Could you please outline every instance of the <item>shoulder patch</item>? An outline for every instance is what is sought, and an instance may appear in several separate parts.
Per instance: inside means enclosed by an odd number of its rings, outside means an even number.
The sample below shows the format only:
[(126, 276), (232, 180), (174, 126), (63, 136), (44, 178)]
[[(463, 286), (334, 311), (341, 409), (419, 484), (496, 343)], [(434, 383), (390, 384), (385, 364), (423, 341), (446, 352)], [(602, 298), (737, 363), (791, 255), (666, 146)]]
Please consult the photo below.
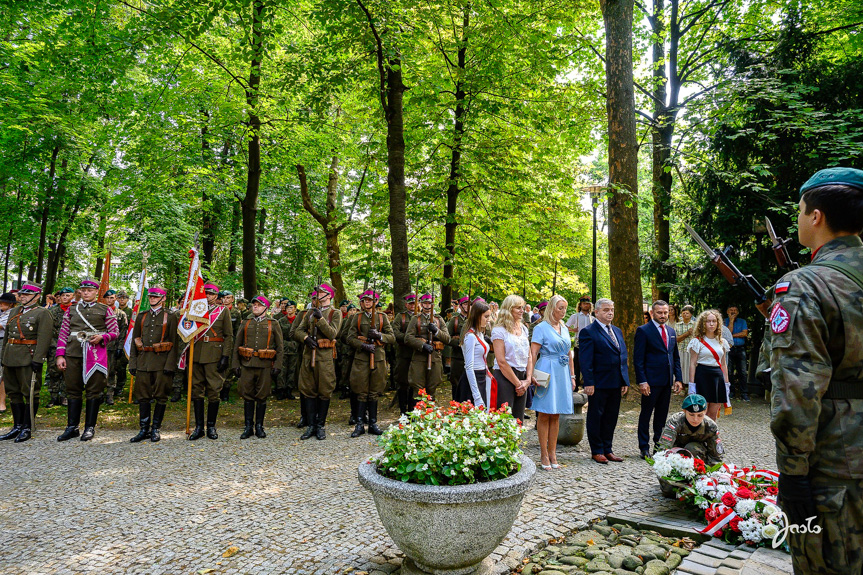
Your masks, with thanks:
[(787, 330), (790, 323), (790, 317), (788, 311), (783, 307), (781, 303), (776, 303), (770, 315), (770, 322), (771, 328), (774, 334), (784, 333)]
[(773, 292), (777, 295), (785, 293), (789, 290), (791, 284), (790, 280), (785, 282), (781, 282), (777, 283)]

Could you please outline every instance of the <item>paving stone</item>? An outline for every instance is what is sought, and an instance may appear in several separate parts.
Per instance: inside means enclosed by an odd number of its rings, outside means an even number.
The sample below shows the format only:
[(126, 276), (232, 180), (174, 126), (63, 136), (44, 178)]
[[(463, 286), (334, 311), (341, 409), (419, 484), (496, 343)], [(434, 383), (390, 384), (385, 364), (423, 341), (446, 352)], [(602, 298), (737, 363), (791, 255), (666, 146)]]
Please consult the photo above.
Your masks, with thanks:
[(724, 566), (720, 566), (716, 571), (716, 575), (739, 575), (740, 571), (739, 570)]
[(695, 549), (687, 558), (688, 560), (694, 562), (713, 568), (715, 570), (722, 562), (721, 560), (711, 556), (700, 553), (701, 549)]
[(742, 568), (745, 562), (744, 560), (728, 557), (722, 561), (721, 565), (729, 568), (738, 570)]
[(678, 573), (683, 573), (693, 575), (713, 575), (716, 571), (716, 569), (697, 563), (690, 561), (687, 557), (680, 565), (677, 570)]
[(736, 559), (746, 560), (751, 556), (753, 551), (750, 547), (747, 551), (747, 549), (739, 549), (739, 548), (729, 554), (729, 557)]
[(719, 539), (711, 538), (703, 545), (706, 546), (715, 547), (715, 548), (728, 551), (730, 553), (736, 550), (737, 546), (727, 543)]
[(697, 553), (702, 555), (706, 555), (722, 560), (729, 556), (730, 551), (722, 550), (712, 546), (704, 545), (698, 548)]

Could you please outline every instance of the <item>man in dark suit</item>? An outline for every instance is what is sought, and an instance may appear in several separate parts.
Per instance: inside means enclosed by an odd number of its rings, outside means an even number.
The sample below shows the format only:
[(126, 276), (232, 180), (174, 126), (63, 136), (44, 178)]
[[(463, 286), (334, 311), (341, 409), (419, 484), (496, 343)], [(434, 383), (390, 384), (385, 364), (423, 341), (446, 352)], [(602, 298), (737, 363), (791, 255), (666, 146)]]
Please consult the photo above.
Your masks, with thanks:
[(627, 393), (629, 384), (627, 361), (627, 350), (621, 330), (611, 325), (614, 315), (614, 302), (604, 298), (597, 301), (595, 313), (596, 320), (579, 332), (578, 355), (586, 393), (590, 398), (586, 421), (586, 428), (593, 461), (604, 465), (610, 461), (622, 463), (623, 459), (614, 454), (612, 448), (613, 437), (618, 419), (621, 397)]
[(650, 419), (653, 414), (653, 440), (654, 446), (658, 443), (668, 415), (671, 393), (678, 393), (682, 388), (681, 364), (674, 329), (666, 325), (669, 313), (669, 305), (660, 299), (652, 304), (653, 317), (650, 321), (636, 329), (634, 341), (634, 366), (636, 378), (642, 395), (638, 429), (638, 441), (642, 459), (649, 456), (650, 428)]

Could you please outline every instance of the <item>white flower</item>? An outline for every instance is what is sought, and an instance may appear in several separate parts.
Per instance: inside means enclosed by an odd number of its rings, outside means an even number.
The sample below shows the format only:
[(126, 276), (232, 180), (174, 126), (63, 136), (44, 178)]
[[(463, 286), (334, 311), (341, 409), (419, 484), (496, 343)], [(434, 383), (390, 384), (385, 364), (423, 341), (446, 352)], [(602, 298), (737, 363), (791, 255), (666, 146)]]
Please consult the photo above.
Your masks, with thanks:
[(779, 512), (780, 510), (772, 504), (766, 503), (763, 508), (762, 512), (765, 516), (770, 517)]
[(742, 499), (737, 502), (734, 509), (736, 513), (743, 518), (747, 517), (754, 510), (756, 506), (756, 502), (752, 500), (746, 499)]
[(455, 469), (451, 469), (451, 473), (450, 471), (451, 476), (455, 476), (456, 474), (456, 473)]
[(705, 510), (710, 506), (710, 502), (706, 499), (705, 499), (699, 503), (699, 507), (703, 510)]
[(779, 530), (777, 526), (769, 523), (761, 527), (761, 534), (763, 538), (768, 539), (772, 539), (778, 534)]

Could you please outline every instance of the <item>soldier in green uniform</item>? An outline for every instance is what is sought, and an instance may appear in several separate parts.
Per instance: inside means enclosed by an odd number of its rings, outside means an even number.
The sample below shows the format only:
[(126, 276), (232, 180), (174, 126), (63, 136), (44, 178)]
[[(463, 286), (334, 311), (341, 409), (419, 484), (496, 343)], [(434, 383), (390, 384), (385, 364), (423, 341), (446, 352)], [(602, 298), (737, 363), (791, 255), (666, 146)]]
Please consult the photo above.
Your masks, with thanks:
[(404, 296), (406, 311), (400, 313), (395, 316), (393, 324), (393, 329), (396, 340), (396, 354), (394, 378), (397, 386), (397, 396), (400, 411), (402, 416), (412, 410), (414, 403), (410, 401), (411, 396), (408, 374), (414, 349), (408, 345), (405, 339), (407, 328), (414, 316), (416, 308), (416, 294), (411, 293)]
[(120, 329), (119, 340), (119, 344), (115, 360), (114, 379), (115, 383), (114, 390), (115, 399), (121, 396), (127, 382), (128, 358), (124, 347), (129, 325), (132, 319), (133, 311), (129, 304), (129, 299), (128, 294), (121, 289), (117, 294), (118, 311), (125, 313), (125, 328)]
[(290, 332), (297, 318), (296, 307), (296, 302), (287, 298), (284, 302), (284, 310), (279, 316), (278, 320), (282, 330), (284, 346), (284, 357), (282, 369), (280, 376), (283, 391), (281, 396), (276, 399), (287, 399), (291, 400), (296, 399), (292, 391), (296, 389), (294, 375), (297, 369), (299, 344), (290, 338)]
[(364, 422), (365, 414), (368, 409), (368, 428), (370, 434), (381, 435), (382, 431), (377, 425), (378, 400), (386, 388), (387, 368), (384, 346), (395, 342), (395, 338), (389, 321), (385, 314), (375, 309), (375, 304), (380, 296), (372, 290), (368, 290), (359, 296), (362, 312), (348, 318), (348, 342), (355, 351), (354, 359), (350, 369), (350, 379), (351, 391), (357, 402), (355, 430), (351, 433), (351, 437), (357, 437), (365, 433)]
[(450, 371), (449, 375), (452, 388), (452, 396), (453, 400), (460, 402), (473, 398), (461, 397), (459, 393), (459, 382), (461, 377), (464, 373), (464, 358), (461, 346), (461, 333), (467, 321), (468, 312), (471, 304), (470, 297), (466, 295), (457, 300), (457, 307), (456, 311), (447, 323), (447, 330), (451, 338), (448, 345), (451, 349), (451, 356)]
[(38, 411), (39, 403), (39, 394), (42, 383), (42, 366), (46, 361), (53, 334), (53, 318), (48, 310), (39, 306), (39, 299), (42, 292), (42, 285), (29, 282), (23, 285), (19, 291), (20, 305), (11, 310), (6, 327), (2, 355), (3, 379), (13, 417), (13, 426), (11, 430), (0, 437), (0, 440), (13, 440), (17, 443), (26, 441), (31, 438), (32, 419)]
[(74, 291), (71, 287), (64, 287), (57, 292), (56, 297), (57, 304), (48, 309), (53, 319), (53, 332), (51, 344), (48, 354), (48, 363), (46, 383), (50, 392), (50, 400), (46, 407), (62, 405), (67, 403), (65, 395), (65, 385), (62, 372), (56, 368), (56, 347), (63, 318), (71, 303)]
[(203, 287), (208, 301), (210, 323), (209, 328), (196, 336), (194, 342), (192, 373), (192, 399), (195, 418), (195, 427), (188, 439), (195, 440), (204, 437), (204, 400), (208, 401), (206, 419), (206, 436), (213, 440), (218, 439), (216, 424), (220, 402), (220, 393), (225, 379), (224, 372), (228, 369), (231, 355), (233, 351), (233, 329), (227, 308), (216, 304), (219, 290), (218, 286), (208, 283)]
[(113, 309), (97, 301), (100, 284), (96, 279), (84, 278), (79, 285), (80, 301), (69, 308), (63, 318), (57, 344), (57, 368), (64, 373), (68, 402), (67, 427), (57, 440), (65, 441), (79, 436), (78, 428), (86, 391), (85, 428), (80, 441), (90, 441), (94, 436), (102, 393), (106, 387), (108, 371), (107, 345), (120, 336)]
[[(160, 430), (168, 399), (168, 394), (177, 368), (178, 346), (178, 316), (169, 312), (165, 305), (166, 291), (158, 285), (148, 290), (150, 309), (136, 317), (132, 335), (132, 344), (129, 368), (130, 373), (136, 377), (134, 394), (139, 406), (139, 433), (129, 440), (134, 443), (148, 439), (152, 442), (157, 442), (161, 439)], [(152, 414), (152, 427), (150, 426), (151, 404), (155, 403)]]
[(334, 288), (325, 283), (317, 287), (317, 306), (312, 308), (304, 317), (294, 336), (295, 341), (300, 342), (304, 345), (299, 385), (303, 400), (306, 404), (306, 415), (309, 425), (305, 433), (301, 437), (302, 441), (314, 436), (321, 441), (326, 438), (325, 428), (331, 397), (336, 385), (335, 362), (335, 340), (341, 326), (341, 311), (332, 308), (331, 302), (335, 292)]
[[(442, 363), (441, 352), (446, 344), (451, 340), (443, 319), (433, 312), (433, 300), (431, 294), (426, 293), (419, 298), (421, 309), (420, 314), (413, 317), (405, 332), (405, 342), (414, 350), (411, 361), (408, 374), (408, 380), (412, 398), (418, 398), (420, 390), (424, 389), (433, 399), (442, 377)], [(428, 361), (431, 355), (431, 367)]]
[(694, 456), (703, 460), (708, 465), (712, 465), (722, 462), (724, 450), (719, 434), (718, 425), (710, 418), (706, 416), (707, 402), (703, 396), (696, 394), (691, 394), (684, 399), (681, 411), (672, 415), (667, 421), (661, 435), (657, 450), (665, 450), (677, 447), (681, 447), (689, 451)]
[[(349, 420), (349, 425), (355, 425), (357, 416), (357, 402), (356, 395), (352, 392), (350, 383), (351, 369), (356, 349), (348, 342), (348, 334), (350, 323), (349, 319), (353, 317), (357, 314), (357, 310), (355, 306), (349, 304), (346, 312), (342, 317), (342, 323), (337, 338), (337, 353), (338, 351), (337, 363), (340, 367), (340, 377), (338, 381), (337, 388), (342, 390), (342, 399), (346, 398), (350, 399), (351, 412)], [(359, 295), (357, 299), (362, 299)]]
[[(234, 332), (234, 338), (236, 339), (237, 331), (242, 320), (245, 316), (246, 304), (242, 303), (242, 307), (238, 304), (234, 303), (235, 299), (233, 293), (229, 290), (221, 290), (218, 294), (218, 303), (226, 307), (229, 312)], [(223, 385), (220, 395), (221, 402), (225, 402), (229, 400), (231, 387), (236, 378), (232, 369), (226, 376)], [(245, 302), (245, 299), (240, 299), (241, 302)]]
[(111, 289), (107, 289), (103, 296), (104, 304), (113, 309), (114, 309), (118, 324), (119, 336), (108, 345), (108, 365), (109, 372), (104, 401), (108, 405), (113, 405), (115, 396), (119, 397), (122, 388), (117, 386), (117, 377), (116, 372), (118, 355), (125, 357), (124, 347), (124, 340), (128, 327), (128, 318), (122, 310), (116, 309), (114, 305), (116, 301), (116, 292)]
[(770, 339), (771, 427), (776, 443), (779, 478), (779, 503), (791, 525), (806, 526), (808, 518), (815, 517), (809, 529), (796, 533), (790, 528), (787, 534), (795, 574), (859, 574), (863, 569), (863, 434), (860, 429), (863, 400), (863, 247), (860, 236), (863, 231), (863, 171), (849, 168), (833, 168), (819, 171), (801, 187), (798, 220), (799, 243), (812, 250), (812, 263), (788, 273), (772, 288), (775, 298), (769, 314), (769, 327), (765, 336)]
[(284, 348), (281, 328), (277, 321), (267, 317), (266, 311), (270, 306), (269, 300), (261, 294), (252, 299), (251, 316), (243, 321), (238, 330), (233, 351), (233, 367), (238, 380), (238, 390), (244, 401), (244, 430), (239, 438), (246, 439), (254, 435), (259, 438), (266, 438), (263, 424), (267, 405), (266, 401), (270, 394), (272, 379), (279, 376), (283, 360)]
[(293, 387), (298, 390), (300, 400), (301, 414), (300, 420), (297, 424), (297, 428), (301, 429), (307, 426), (309, 421), (306, 411), (309, 402), (303, 401), (303, 397), (299, 384), (299, 378), (302, 362), (302, 353), (301, 344), (295, 338), (296, 331), (299, 327), (308, 311), (312, 307), (316, 305), (317, 297), (317, 292), (313, 291), (308, 294), (310, 301), (307, 308), (300, 310), (291, 325), (289, 336), (291, 341), (297, 344), (297, 359), (294, 374), (293, 372), (294, 383)]

